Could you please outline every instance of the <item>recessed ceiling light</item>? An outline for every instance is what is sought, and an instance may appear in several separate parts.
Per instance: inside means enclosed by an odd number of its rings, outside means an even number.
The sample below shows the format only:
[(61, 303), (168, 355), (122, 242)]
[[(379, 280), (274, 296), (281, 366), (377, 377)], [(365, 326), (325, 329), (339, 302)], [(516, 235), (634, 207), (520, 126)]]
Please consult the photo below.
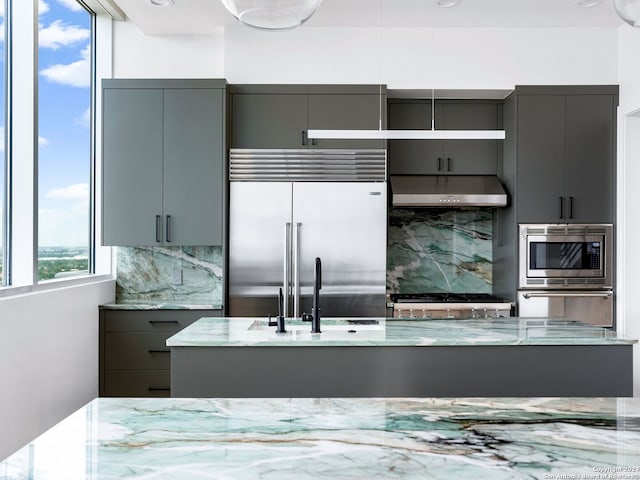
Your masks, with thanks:
[(584, 8), (588, 8), (596, 6), (602, 3), (604, 1), (602, 0), (577, 0), (576, 3), (578, 7)]
[(457, 6), (460, 2), (460, 0), (435, 0), (436, 6), (446, 8)]
[(174, 0), (147, 0), (147, 3), (155, 7), (166, 7), (173, 6), (174, 4)]

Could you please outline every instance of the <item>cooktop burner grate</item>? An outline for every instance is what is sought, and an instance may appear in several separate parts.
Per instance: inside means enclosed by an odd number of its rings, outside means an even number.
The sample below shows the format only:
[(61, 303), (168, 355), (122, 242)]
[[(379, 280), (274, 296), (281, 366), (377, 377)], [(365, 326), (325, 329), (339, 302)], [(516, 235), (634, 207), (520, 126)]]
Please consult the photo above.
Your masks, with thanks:
[(485, 303), (507, 303), (501, 298), (490, 294), (476, 293), (412, 293), (410, 294), (390, 294), (390, 298), (393, 303), (476, 303), (480, 302)]

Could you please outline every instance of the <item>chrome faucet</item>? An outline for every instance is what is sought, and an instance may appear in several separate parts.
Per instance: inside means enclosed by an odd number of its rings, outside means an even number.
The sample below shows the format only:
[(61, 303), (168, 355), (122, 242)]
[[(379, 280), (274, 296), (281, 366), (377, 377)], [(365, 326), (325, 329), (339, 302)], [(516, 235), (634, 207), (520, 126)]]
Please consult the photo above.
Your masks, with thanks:
[(312, 325), (311, 330), (312, 333), (321, 333), (320, 324), (320, 292), (322, 280), (321, 267), (321, 259), (318, 257), (315, 258), (314, 275), (313, 300), (311, 318)]

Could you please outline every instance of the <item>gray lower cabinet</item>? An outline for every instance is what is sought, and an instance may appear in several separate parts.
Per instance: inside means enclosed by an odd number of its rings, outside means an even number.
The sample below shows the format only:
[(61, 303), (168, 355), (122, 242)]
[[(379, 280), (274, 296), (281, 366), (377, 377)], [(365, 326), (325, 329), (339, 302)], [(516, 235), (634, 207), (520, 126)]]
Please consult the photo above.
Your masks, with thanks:
[(233, 85), (231, 89), (231, 147), (257, 149), (344, 148), (385, 148), (384, 140), (308, 139), (308, 129), (378, 129), (380, 118), (385, 118), (386, 90), (378, 86), (359, 85)]
[(102, 308), (100, 312), (99, 341), (99, 396), (170, 396), (170, 350), (166, 345), (166, 339), (202, 317), (220, 317), (221, 310), (124, 310)]
[(617, 96), (617, 87), (594, 87), (587, 91), (577, 86), (574, 92), (536, 86), (532, 94), (526, 87), (523, 94), (516, 89), (517, 115), (517, 141), (516, 145), (517, 171), (517, 223), (614, 223), (615, 171), (615, 135)]
[[(389, 140), (388, 145), (390, 174), (464, 175), (497, 174), (501, 152), (499, 140)], [(390, 129), (432, 129), (431, 119), (435, 113), (435, 128), (445, 130), (493, 130), (501, 128), (501, 105), (494, 101), (437, 101), (434, 109), (430, 100), (412, 99), (391, 99), (388, 106), (388, 124)]]
[(224, 80), (103, 80), (103, 160), (102, 245), (222, 245), (223, 221), (226, 87)]

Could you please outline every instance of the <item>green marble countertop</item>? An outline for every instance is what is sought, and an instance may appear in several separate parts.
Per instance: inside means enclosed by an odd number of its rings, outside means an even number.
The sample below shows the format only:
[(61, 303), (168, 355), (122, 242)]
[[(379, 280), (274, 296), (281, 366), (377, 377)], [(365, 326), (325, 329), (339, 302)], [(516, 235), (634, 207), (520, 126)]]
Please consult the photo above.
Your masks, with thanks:
[(168, 339), (166, 345), (172, 347), (199, 346), (203, 347), (288, 346), (448, 346), (471, 345), (589, 345), (632, 344), (636, 341), (618, 338), (615, 331), (567, 319), (518, 318), (447, 320), (395, 319), (375, 318), (324, 318), (321, 323), (322, 334), (310, 334), (310, 323), (287, 319), (286, 325), (287, 333), (277, 334), (274, 327), (267, 327), (267, 319), (259, 318), (223, 317), (218, 318), (202, 318)]
[(0, 480), (91, 479), (278, 479), (493, 479), (640, 479), (640, 398), (421, 398), (385, 399), (132, 399), (100, 398), (91, 402), (0, 463)]
[(113, 310), (221, 310), (223, 305), (198, 305), (162, 303), (136, 303), (132, 304), (122, 303), (114, 303), (112, 304), (106, 304), (98, 306), (100, 309)]

